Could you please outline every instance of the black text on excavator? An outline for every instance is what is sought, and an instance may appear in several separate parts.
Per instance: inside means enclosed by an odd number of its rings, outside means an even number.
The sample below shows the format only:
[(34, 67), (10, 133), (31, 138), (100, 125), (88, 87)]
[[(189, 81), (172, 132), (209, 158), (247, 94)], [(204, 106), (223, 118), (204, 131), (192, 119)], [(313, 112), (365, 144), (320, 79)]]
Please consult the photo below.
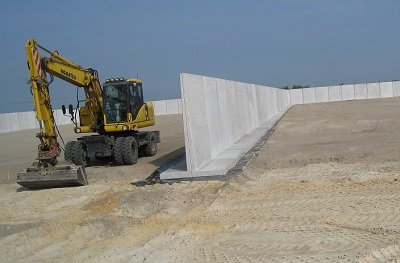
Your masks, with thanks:
[[(155, 125), (154, 108), (152, 102), (144, 102), (143, 97), (142, 83), (140, 79), (108, 78), (101, 87), (97, 71), (91, 68), (86, 69), (64, 58), (56, 51), (50, 51), (40, 45), (34, 40), (29, 40), (25, 45), (30, 76), (29, 82), (31, 86), (36, 115), (40, 129), (36, 136), (41, 140), (38, 149), (38, 161), (33, 163), (32, 166), (18, 173), (17, 178), (17, 183), (27, 188), (44, 188), (74, 186), (87, 185), (87, 180), (84, 167), (89, 165), (91, 158), (113, 157), (116, 164), (135, 164), (139, 155), (148, 156), (155, 155), (160, 138), (158, 131), (138, 131), (139, 128)], [(57, 139), (57, 126), (53, 114), (49, 90), (49, 86), (54, 76), (84, 89), (85, 95), (85, 106), (75, 109), (70, 104), (67, 111), (75, 125), (75, 133), (98, 133), (94, 135), (82, 136), (76, 141), (67, 142), (64, 149), (64, 157), (67, 163), (61, 164), (57, 162), (62, 148)], [(50, 57), (42, 57), (38, 50), (40, 49), (48, 53)], [(65, 106), (62, 113), (67, 114)], [(49, 82), (47, 74), (51, 77)], [(76, 119), (79, 113), (79, 121)]]

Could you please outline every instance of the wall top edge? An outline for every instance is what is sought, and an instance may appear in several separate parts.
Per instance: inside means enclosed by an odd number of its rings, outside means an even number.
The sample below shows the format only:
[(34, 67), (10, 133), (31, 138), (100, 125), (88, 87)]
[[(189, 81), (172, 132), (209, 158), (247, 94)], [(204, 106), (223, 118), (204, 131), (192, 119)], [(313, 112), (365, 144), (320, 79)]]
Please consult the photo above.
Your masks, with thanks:
[[(190, 73), (181, 72), (180, 75), (181, 79), (184, 75), (190, 76), (199, 77), (211, 78), (224, 81), (230, 81), (242, 84), (247, 84), (265, 87), (278, 89), (283, 90), (294, 90), (292, 89), (283, 89), (278, 87), (274, 87), (261, 84), (250, 83), (233, 80), (216, 77), (202, 75)], [(400, 80), (392, 80), (390, 81), (380, 81), (364, 83), (343, 83), (334, 85), (320, 86), (311, 86), (308, 88), (321, 88), (334, 87), (338, 87), (356, 85), (370, 85), (384, 83), (389, 83), (400, 82)]]
[(13, 114), (29, 113), (34, 113), (34, 111), (25, 111), (21, 112), (6, 112), (0, 113), (0, 115)]
[(218, 77), (215, 77), (202, 75), (190, 73), (186, 73), (182, 72), (183, 73), (180, 73), (181, 80), (185, 75), (189, 76), (207, 78), (219, 80), (224, 81), (228, 81), (237, 83), (242, 84), (246, 84), (258, 86), (270, 88), (281, 90), (286, 90), (286, 89), (270, 86), (265, 85), (261, 84), (251, 83), (238, 81), (234, 80), (226, 79)]
[(333, 87), (349, 86), (356, 85), (370, 85), (374, 84), (389, 83), (400, 82), (400, 80), (394, 80), (390, 81), (379, 81), (375, 82), (357, 83), (343, 83), (335, 85), (319, 86), (312, 86), (309, 88), (316, 88)]

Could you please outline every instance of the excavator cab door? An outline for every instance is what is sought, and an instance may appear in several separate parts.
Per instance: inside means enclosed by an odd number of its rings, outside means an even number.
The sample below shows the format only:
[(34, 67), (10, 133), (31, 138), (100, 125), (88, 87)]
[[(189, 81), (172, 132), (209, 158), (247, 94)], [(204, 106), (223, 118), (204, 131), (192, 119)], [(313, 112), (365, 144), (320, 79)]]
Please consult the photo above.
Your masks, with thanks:
[(130, 100), (129, 104), (130, 106), (129, 112), (131, 113), (132, 119), (135, 119), (140, 109), (144, 103), (142, 88), (142, 85), (139, 83), (134, 83), (130, 85), (129, 86), (130, 94), (129, 98)]
[(127, 89), (127, 85), (123, 84), (124, 85), (115, 84), (111, 84), (103, 87), (104, 92), (104, 106), (107, 122), (107, 123), (111, 123), (126, 122), (127, 120), (128, 104), (128, 100), (129, 90)]

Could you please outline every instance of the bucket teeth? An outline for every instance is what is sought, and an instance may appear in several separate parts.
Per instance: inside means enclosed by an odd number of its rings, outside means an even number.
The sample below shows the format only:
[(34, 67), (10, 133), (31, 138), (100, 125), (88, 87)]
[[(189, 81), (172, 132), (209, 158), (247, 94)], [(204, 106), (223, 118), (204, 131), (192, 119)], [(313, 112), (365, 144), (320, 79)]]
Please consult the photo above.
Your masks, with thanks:
[(69, 165), (57, 165), (49, 169), (45, 169), (36, 164), (33, 164), (32, 167), (25, 169), (17, 174), (17, 183), (20, 185), (29, 189), (37, 189), (52, 188), (61, 187), (82, 186), (87, 185), (86, 173), (83, 166)]

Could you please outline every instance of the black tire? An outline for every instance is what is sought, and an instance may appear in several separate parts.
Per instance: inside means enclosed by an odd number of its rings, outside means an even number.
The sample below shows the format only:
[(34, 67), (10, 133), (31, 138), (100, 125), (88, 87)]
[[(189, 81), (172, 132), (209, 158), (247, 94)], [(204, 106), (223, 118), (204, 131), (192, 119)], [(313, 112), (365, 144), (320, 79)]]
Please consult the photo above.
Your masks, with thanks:
[(73, 148), (75, 143), (79, 143), (76, 141), (69, 141), (65, 146), (64, 155), (64, 159), (68, 161), (72, 161), (73, 152)]
[(153, 135), (150, 140), (150, 142), (143, 146), (142, 151), (143, 156), (152, 156), (156, 155), (157, 151), (157, 143)]
[(81, 165), (85, 167), (89, 165), (89, 159), (87, 156), (87, 154), (84, 143), (79, 141), (75, 143), (74, 142), (72, 149), (72, 162), (77, 165)]
[(114, 146), (114, 151), (113, 151), (115, 163), (118, 165), (123, 165), (124, 163), (122, 149), (123, 149), (124, 141), (125, 137), (119, 137), (117, 138), (116, 138)]
[(129, 137), (125, 137), (123, 147), (123, 151), (122, 149), (124, 163), (128, 165), (132, 165), (137, 163), (138, 155), (138, 146), (135, 138), (131, 136), (127, 136)]
[(109, 160), (110, 158), (110, 156), (95, 156), (95, 159), (99, 161)]

